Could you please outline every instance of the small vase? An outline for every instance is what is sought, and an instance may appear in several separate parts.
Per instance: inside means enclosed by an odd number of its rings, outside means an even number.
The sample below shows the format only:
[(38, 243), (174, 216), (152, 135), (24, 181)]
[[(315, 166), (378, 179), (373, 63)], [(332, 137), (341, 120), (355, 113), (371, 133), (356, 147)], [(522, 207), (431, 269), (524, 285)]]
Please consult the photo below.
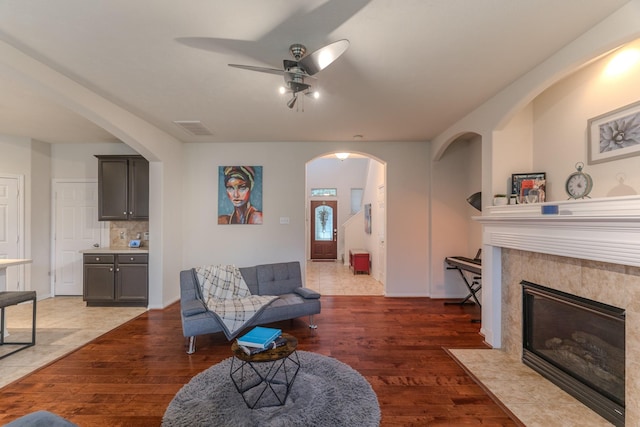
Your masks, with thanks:
[(508, 203), (508, 199), (509, 198), (500, 196), (501, 197), (494, 197), (493, 200), (493, 205), (496, 206), (500, 206), (507, 205)]

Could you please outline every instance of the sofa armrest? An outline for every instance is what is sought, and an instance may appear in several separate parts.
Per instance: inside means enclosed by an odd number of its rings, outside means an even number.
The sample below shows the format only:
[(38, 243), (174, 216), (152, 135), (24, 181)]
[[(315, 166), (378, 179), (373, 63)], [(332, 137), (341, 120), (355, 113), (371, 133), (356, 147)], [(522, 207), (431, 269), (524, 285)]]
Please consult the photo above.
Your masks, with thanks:
[(187, 317), (203, 313), (207, 311), (207, 307), (199, 300), (195, 300), (184, 301), (181, 305), (182, 312), (183, 316)]
[(294, 289), (294, 292), (301, 296), (302, 297), (308, 299), (319, 299), (321, 295), (317, 292), (305, 287), (299, 287)]

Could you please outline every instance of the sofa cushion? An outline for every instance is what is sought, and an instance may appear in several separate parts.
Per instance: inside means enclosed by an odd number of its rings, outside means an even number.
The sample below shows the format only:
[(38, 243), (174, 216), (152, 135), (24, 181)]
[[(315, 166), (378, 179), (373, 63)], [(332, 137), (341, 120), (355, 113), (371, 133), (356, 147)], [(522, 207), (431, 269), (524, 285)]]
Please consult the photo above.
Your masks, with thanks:
[(289, 262), (285, 263), (280, 263), (261, 265), (256, 266), (259, 291), (260, 295), (279, 295), (294, 292), (294, 289), (302, 286), (301, 270), (299, 262)]
[(320, 299), (303, 299), (300, 295), (293, 293), (282, 295), (270, 305), (268, 309), (262, 312), (256, 324), (267, 324), (273, 322), (297, 318), (303, 316), (320, 313)]

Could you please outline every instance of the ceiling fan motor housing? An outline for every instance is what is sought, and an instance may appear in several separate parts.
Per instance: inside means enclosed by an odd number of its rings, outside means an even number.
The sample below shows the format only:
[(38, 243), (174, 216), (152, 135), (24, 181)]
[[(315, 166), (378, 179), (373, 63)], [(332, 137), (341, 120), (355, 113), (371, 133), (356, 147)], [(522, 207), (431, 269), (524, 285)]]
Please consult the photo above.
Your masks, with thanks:
[(287, 83), (288, 87), (292, 90), (294, 94), (298, 93), (299, 92), (304, 91), (310, 88), (310, 85), (303, 82), (299, 82), (292, 80), (288, 82)]
[(293, 57), (297, 61), (299, 61), (305, 54), (307, 50), (305, 46), (301, 44), (292, 44), (289, 49), (290, 52)]

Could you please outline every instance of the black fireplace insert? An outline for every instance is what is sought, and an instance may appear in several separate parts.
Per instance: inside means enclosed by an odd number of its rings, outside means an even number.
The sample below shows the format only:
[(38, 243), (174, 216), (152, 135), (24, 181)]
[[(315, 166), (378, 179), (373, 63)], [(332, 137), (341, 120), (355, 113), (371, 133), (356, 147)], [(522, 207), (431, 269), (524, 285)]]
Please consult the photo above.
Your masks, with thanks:
[(523, 362), (617, 426), (624, 426), (625, 390), (625, 313), (623, 309), (590, 300), (529, 282), (522, 280), (523, 292)]

